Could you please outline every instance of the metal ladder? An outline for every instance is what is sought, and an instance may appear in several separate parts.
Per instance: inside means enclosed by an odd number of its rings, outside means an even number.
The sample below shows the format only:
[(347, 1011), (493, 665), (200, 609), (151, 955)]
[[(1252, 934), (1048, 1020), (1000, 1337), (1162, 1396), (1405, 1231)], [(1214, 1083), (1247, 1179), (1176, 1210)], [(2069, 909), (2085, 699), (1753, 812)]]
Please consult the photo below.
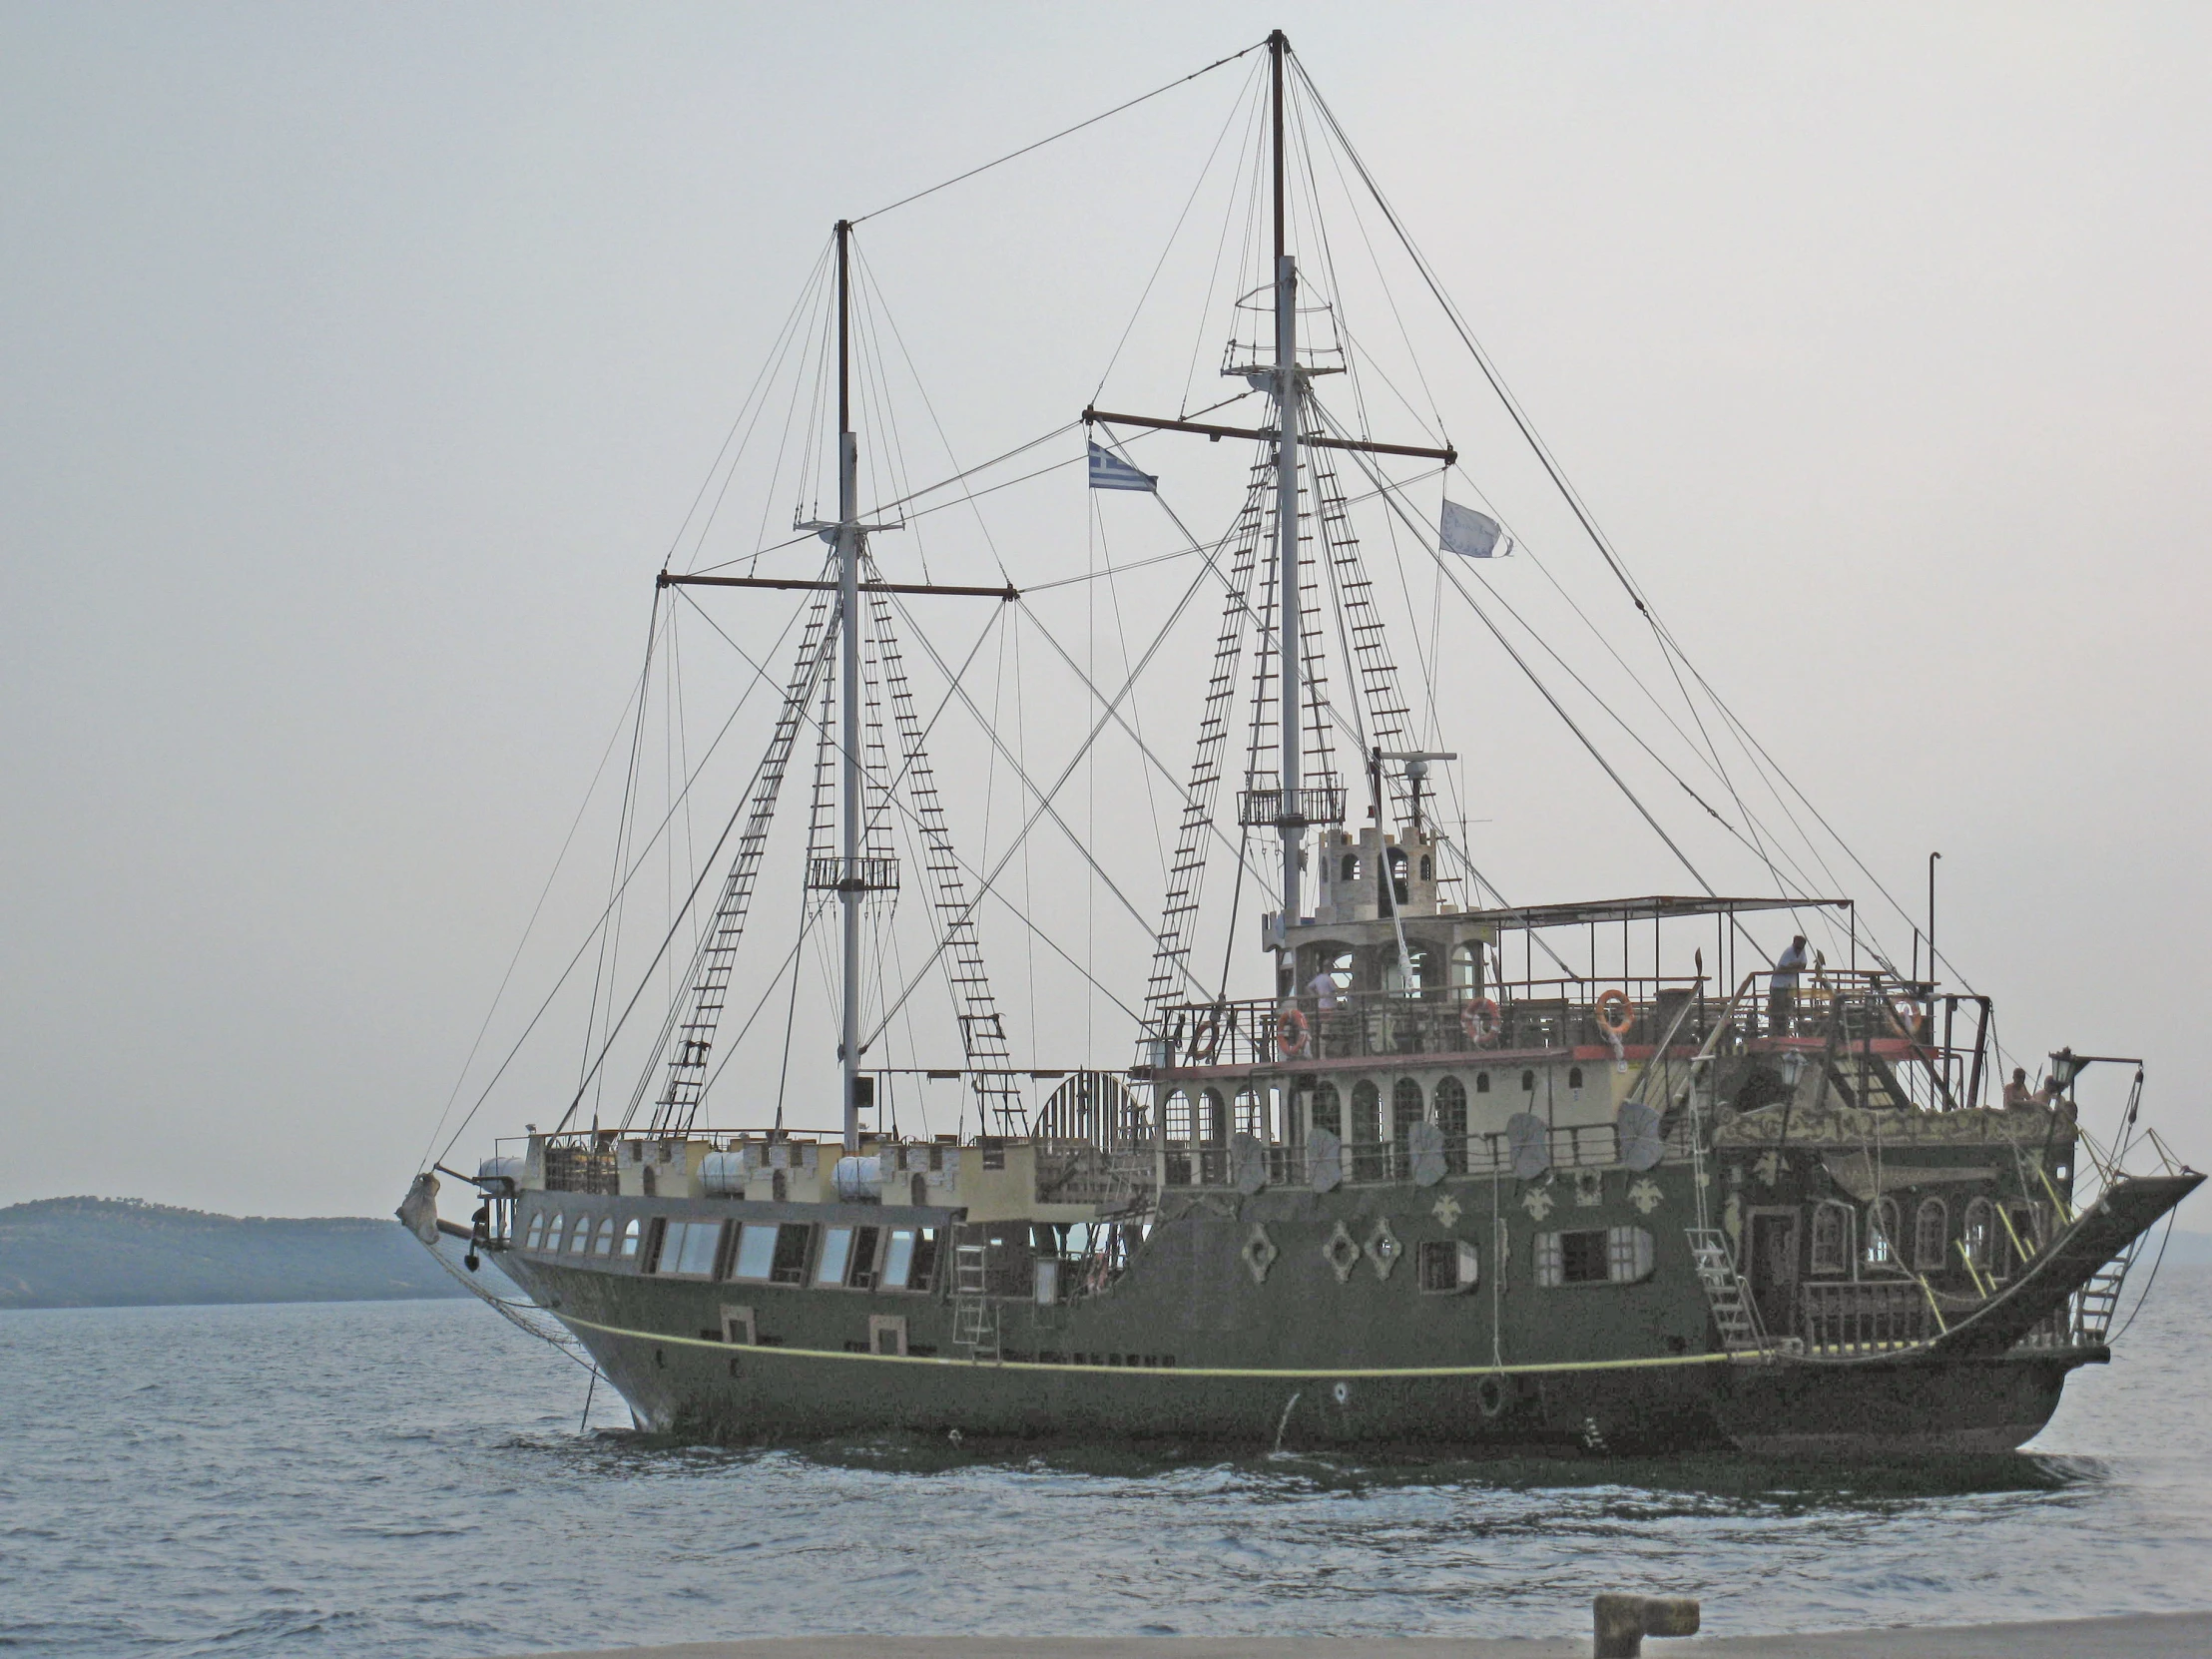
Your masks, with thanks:
[(1685, 1229), (1696, 1270), (1718, 1329), (1724, 1350), (1731, 1353), (1766, 1352), (1770, 1347), (1749, 1289), (1733, 1262), (1724, 1232), (1711, 1229)]
[(998, 1363), (1001, 1357), (997, 1310), (986, 1295), (986, 1244), (957, 1244), (954, 1251), (954, 1288), (956, 1294), (953, 1323), (953, 1347), (966, 1349), (970, 1361)]
[(2103, 1346), (2106, 1342), (2125, 1278), (2132, 1264), (2138, 1240), (2096, 1271), (2075, 1295), (2073, 1340), (2076, 1346)]

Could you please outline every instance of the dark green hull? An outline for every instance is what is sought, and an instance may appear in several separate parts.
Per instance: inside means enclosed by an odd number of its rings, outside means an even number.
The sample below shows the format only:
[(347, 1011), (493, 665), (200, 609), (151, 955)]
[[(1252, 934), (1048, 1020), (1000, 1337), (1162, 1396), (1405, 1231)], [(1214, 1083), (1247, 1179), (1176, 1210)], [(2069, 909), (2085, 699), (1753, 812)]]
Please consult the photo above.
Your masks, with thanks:
[[(2011, 1450), (2047, 1422), (2071, 1369), (2106, 1358), (2101, 1346), (2014, 1348), (1998, 1355), (1949, 1358), (1910, 1350), (1851, 1362), (1723, 1352), (1682, 1231), (1692, 1195), (1689, 1166), (1665, 1166), (1641, 1177), (1618, 1168), (1534, 1191), (1512, 1180), (1185, 1195), (1110, 1286), (1065, 1302), (995, 1296), (996, 1357), (973, 1358), (954, 1340), (955, 1296), (941, 1268), (927, 1293), (689, 1281), (646, 1274), (619, 1258), (506, 1251), (507, 1269), (580, 1337), (646, 1427), (689, 1437), (738, 1441), (853, 1431), (1224, 1442), (1260, 1447), (1640, 1453), (1729, 1448), (1824, 1457)], [(590, 1218), (675, 1217), (956, 1229), (956, 1213), (889, 1206), (798, 1205), (528, 1193), (519, 1206), (518, 1230), (536, 1205)], [(1637, 1282), (1538, 1287), (1531, 1269), (1540, 1233), (1565, 1225), (1643, 1229), (1651, 1242), (1648, 1275)], [(1476, 1241), (1483, 1270), (1474, 1288), (1441, 1294), (1421, 1288), (1421, 1245)], [(879, 1353), (871, 1321), (900, 1320), (902, 1353)], [(758, 1343), (725, 1340), (741, 1303)], [(1347, 1260), (1340, 1239), (1396, 1242)]]

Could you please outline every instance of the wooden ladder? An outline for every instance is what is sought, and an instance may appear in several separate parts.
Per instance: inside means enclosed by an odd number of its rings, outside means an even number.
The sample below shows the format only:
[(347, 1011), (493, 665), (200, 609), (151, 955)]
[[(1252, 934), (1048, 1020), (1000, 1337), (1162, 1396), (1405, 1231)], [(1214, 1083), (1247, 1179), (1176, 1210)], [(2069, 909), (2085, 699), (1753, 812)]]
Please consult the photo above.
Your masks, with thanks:
[(1714, 1229), (1685, 1229), (1695, 1267), (1717, 1327), (1724, 1350), (1731, 1353), (1764, 1352), (1771, 1347), (1762, 1328), (1757, 1308), (1747, 1285), (1734, 1265), (1725, 1234)]
[(2132, 1264), (2138, 1239), (2098, 1270), (2076, 1293), (2073, 1338), (2076, 1346), (2104, 1346), (2127, 1273)]

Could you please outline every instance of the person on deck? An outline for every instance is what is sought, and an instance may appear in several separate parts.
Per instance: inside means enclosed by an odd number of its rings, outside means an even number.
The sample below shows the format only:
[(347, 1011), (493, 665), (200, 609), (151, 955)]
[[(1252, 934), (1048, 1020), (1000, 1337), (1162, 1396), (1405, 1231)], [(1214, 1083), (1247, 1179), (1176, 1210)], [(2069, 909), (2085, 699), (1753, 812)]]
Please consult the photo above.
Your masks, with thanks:
[(1807, 964), (1807, 941), (1804, 935), (1796, 935), (1789, 946), (1776, 961), (1770, 979), (1769, 1036), (1787, 1036), (1793, 1028), (1795, 1001), (1801, 975)]
[(2005, 1086), (2003, 1092), (2003, 1103), (2006, 1109), (2024, 1108), (2034, 1103), (2026, 1078), (2024, 1067), (2015, 1066), (2010, 1080)]
[(1333, 1013), (1339, 1008), (1340, 989), (1334, 972), (1326, 968), (1314, 976), (1307, 989), (1314, 995), (1318, 1012)]

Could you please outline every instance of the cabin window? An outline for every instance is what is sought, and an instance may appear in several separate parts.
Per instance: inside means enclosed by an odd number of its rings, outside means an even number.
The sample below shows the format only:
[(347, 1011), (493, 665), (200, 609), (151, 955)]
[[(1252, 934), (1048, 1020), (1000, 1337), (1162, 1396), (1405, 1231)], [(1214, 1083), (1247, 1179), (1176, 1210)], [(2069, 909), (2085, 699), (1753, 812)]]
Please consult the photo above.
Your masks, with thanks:
[(1176, 1142), (1190, 1142), (1194, 1137), (1191, 1101), (1185, 1092), (1179, 1089), (1170, 1093), (1165, 1103), (1164, 1114), (1165, 1135), (1168, 1140)]
[(541, 1245), (547, 1218), (541, 1211), (532, 1215), (528, 1227), (524, 1245), (525, 1250), (535, 1251)]
[(1521, 1076), (1521, 1087), (1524, 1092), (1533, 1093), (1535, 1086), (1535, 1073), (1531, 1070), (1524, 1070)]
[(1380, 1094), (1377, 1085), (1371, 1081), (1361, 1081), (1354, 1086), (1352, 1101), (1352, 1128), (1350, 1143), (1354, 1149), (1353, 1178), (1357, 1180), (1378, 1180), (1383, 1178)]
[(2003, 1269), (1995, 1239), (1996, 1226), (1994, 1206), (1986, 1198), (1976, 1198), (1969, 1202), (1965, 1212), (1962, 1238), (1967, 1259), (1975, 1269), (1984, 1273), (2001, 1273)]
[(1444, 1138), (1444, 1154), (1447, 1173), (1466, 1174), (1467, 1100), (1464, 1086), (1456, 1076), (1445, 1075), (1436, 1082), (1433, 1097), (1434, 1118)]
[(595, 1240), (594, 1254), (604, 1257), (612, 1254), (615, 1231), (614, 1219), (610, 1216), (602, 1219), (598, 1227)]
[(1654, 1266), (1652, 1234), (1640, 1227), (1618, 1227), (1536, 1234), (1534, 1260), (1536, 1283), (1543, 1288), (1602, 1283), (1635, 1284), (1650, 1277)]
[(1421, 1241), (1417, 1253), (1418, 1282), (1422, 1293), (1453, 1294), (1473, 1290), (1479, 1282), (1479, 1263), (1476, 1247), (1464, 1240)]
[(641, 1233), (641, 1225), (637, 1219), (632, 1219), (625, 1226), (623, 1233), (621, 1253), (624, 1258), (635, 1258), (639, 1252)]
[(883, 1250), (882, 1262), (875, 1288), (886, 1290), (926, 1292), (929, 1288), (937, 1249), (937, 1232), (932, 1228), (891, 1230)]
[(1901, 1220), (1899, 1208), (1895, 1200), (1884, 1197), (1868, 1209), (1865, 1261), (1871, 1266), (1889, 1266), (1899, 1262), (1902, 1255), (1896, 1242), (1900, 1237)]
[(1316, 1088), (1310, 1109), (1311, 1123), (1316, 1132), (1325, 1130), (1341, 1139), (1343, 1134), (1342, 1101), (1334, 1084), (1322, 1083)]
[(770, 1280), (776, 1255), (779, 1227), (775, 1224), (748, 1223), (743, 1226), (732, 1270), (732, 1278), (765, 1282)]
[(817, 1286), (842, 1285), (851, 1254), (854, 1228), (833, 1226), (826, 1229), (815, 1279)]
[(1812, 1219), (1811, 1240), (1811, 1272), (1815, 1274), (1842, 1274), (1848, 1270), (1851, 1254), (1851, 1230), (1854, 1212), (1846, 1206), (1838, 1203), (1822, 1203), (1815, 1207)]
[(1470, 942), (1453, 946), (1449, 954), (1448, 965), (1450, 984), (1455, 991), (1464, 994), (1471, 994), (1479, 988), (1480, 980), (1478, 947)]
[(1421, 1088), (1417, 1078), (1401, 1077), (1393, 1084), (1392, 1107), (1392, 1139), (1402, 1142), (1407, 1138), (1411, 1126), (1421, 1120), (1425, 1114)]
[(1409, 901), (1408, 885), (1406, 876), (1408, 857), (1403, 848), (1391, 847), (1385, 853), (1393, 904), (1401, 906)]
[(1922, 1200), (1916, 1213), (1914, 1256), (1914, 1266), (1922, 1272), (1937, 1271), (1943, 1269), (1947, 1239), (1947, 1211), (1942, 1199), (1931, 1197)]
[(1266, 1116), (1261, 1098), (1258, 1091), (1249, 1088), (1238, 1091), (1235, 1100), (1235, 1129), (1241, 1133), (1249, 1134), (1263, 1141), (1268, 1139)]
[(1580, 1091), (1584, 1082), (1582, 1069), (1578, 1066), (1569, 1068), (1567, 1080), (1570, 1091)]
[(1340, 881), (1346, 883), (1356, 882), (1358, 875), (1358, 855), (1349, 853), (1342, 856), (1341, 865)]
[(550, 1254), (558, 1254), (562, 1247), (565, 1225), (565, 1219), (563, 1215), (556, 1213), (551, 1220), (546, 1237), (545, 1249)]
[(1475, 1074), (1474, 1092), (1478, 1094), (1486, 1094), (1490, 1092), (1490, 1078), (1488, 1072), (1479, 1072)]
[(783, 1224), (777, 1230), (777, 1239), (771, 1274), (772, 1283), (802, 1285), (805, 1281), (805, 1272), (813, 1228), (809, 1223)]
[(1228, 1139), (1228, 1109), (1222, 1094), (1213, 1088), (1202, 1092), (1200, 1135), (1207, 1144), (1225, 1144)]
[(724, 1225), (720, 1222), (670, 1220), (665, 1225), (653, 1272), (658, 1274), (705, 1278), (713, 1277)]
[(871, 1290), (875, 1283), (875, 1263), (878, 1243), (882, 1229), (872, 1226), (862, 1226), (854, 1229), (851, 1266), (843, 1282), (852, 1289)]
[(580, 1216), (576, 1220), (572, 1233), (569, 1248), (570, 1253), (581, 1254), (588, 1252), (592, 1236), (592, 1224), (589, 1217)]
[(1423, 882), (1433, 880), (1433, 863), (1431, 855), (1424, 853), (1419, 859), (1419, 877)]

